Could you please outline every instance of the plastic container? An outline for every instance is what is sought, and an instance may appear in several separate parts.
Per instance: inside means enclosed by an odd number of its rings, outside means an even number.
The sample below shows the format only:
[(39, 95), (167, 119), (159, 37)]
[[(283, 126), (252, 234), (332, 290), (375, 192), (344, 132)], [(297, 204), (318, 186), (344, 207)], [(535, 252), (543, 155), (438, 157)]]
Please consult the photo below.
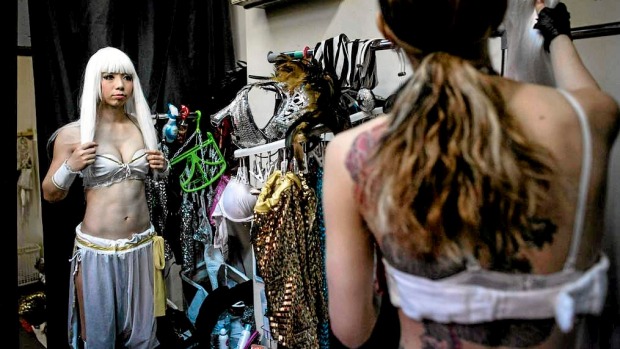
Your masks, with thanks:
[(227, 332), (225, 328), (221, 328), (220, 331), (218, 338), (218, 349), (229, 349), (229, 338)]
[[(230, 348), (231, 344), (230, 327), (231, 329), (230, 322), (230, 316), (227, 311), (223, 311), (220, 315), (216, 324), (215, 325), (211, 334), (211, 344), (210, 348), (215, 349), (226, 348)], [(226, 347), (220, 347), (220, 334), (226, 334), (228, 343)]]
[(237, 349), (244, 349), (250, 337), (251, 333), (251, 326), (250, 324), (246, 324), (244, 329), (242, 332), (241, 338), (239, 339)]

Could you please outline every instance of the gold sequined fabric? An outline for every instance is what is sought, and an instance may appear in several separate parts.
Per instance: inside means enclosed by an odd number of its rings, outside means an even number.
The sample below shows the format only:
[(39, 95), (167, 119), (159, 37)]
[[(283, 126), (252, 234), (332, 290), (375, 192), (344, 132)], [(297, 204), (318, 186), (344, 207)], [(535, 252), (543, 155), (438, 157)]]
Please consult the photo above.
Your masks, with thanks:
[(19, 299), (18, 306), (18, 314), (20, 318), (28, 322), (29, 325), (37, 326), (41, 324), (46, 321), (46, 294), (42, 291), (38, 291), (31, 294), (23, 296)]
[(326, 305), (318, 289), (323, 280), (320, 237), (313, 228), (317, 209), (317, 196), (303, 175), (290, 172), (275, 171), (268, 179), (262, 189), (254, 209), (254, 220), (251, 232), (251, 237), (256, 259), (258, 274), (264, 279), (267, 302), (267, 310), (265, 314), (268, 318), (272, 337), (278, 341), (279, 347), (294, 348), (319, 348), (318, 331), (320, 324), (317, 314), (325, 310)]

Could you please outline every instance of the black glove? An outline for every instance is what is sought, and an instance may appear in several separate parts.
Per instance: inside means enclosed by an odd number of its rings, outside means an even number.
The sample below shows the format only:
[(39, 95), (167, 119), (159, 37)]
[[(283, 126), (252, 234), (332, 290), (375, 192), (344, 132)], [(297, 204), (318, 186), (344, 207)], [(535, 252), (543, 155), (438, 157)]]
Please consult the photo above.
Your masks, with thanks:
[(551, 41), (559, 35), (565, 34), (572, 40), (570, 24), (570, 15), (564, 3), (558, 3), (556, 7), (554, 8), (545, 7), (539, 12), (537, 22), (534, 26), (534, 29), (538, 29), (544, 37), (544, 48), (548, 53)]

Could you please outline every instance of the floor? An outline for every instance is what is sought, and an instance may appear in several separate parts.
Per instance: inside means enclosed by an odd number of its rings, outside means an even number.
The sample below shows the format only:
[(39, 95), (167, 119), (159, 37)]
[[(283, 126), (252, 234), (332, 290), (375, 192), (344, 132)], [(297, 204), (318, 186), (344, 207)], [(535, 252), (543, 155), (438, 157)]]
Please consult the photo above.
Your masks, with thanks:
[[(37, 339), (33, 332), (27, 332), (23, 326), (18, 325), (19, 335), (19, 349), (46, 349)], [(34, 293), (39, 292), (43, 290), (43, 283), (35, 283), (18, 287), (19, 297), (31, 295)]]

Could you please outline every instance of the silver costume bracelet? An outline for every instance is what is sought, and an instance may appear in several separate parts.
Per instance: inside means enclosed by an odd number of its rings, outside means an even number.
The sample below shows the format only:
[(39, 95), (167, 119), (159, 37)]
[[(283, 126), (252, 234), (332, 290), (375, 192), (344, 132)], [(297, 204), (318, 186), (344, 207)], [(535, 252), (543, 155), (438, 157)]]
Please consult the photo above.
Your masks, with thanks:
[(75, 179), (76, 175), (80, 173), (79, 171), (73, 171), (69, 166), (65, 160), (52, 177), (52, 182), (58, 189), (63, 190), (68, 190)]
[(167, 178), (170, 172), (171, 166), (169, 160), (166, 158), (164, 158), (166, 165), (164, 170), (158, 170), (154, 171), (154, 179), (163, 179)]
[(171, 167), (170, 162), (168, 159), (164, 158), (166, 164), (166, 168), (162, 171), (160, 172), (161, 176), (166, 177), (169, 175)]

